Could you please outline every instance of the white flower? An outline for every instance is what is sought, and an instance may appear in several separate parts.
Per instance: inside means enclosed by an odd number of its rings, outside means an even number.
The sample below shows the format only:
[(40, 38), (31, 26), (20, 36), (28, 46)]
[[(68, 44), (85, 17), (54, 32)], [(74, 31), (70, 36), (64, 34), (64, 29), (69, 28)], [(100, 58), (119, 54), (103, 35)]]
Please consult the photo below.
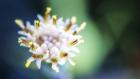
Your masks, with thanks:
[(72, 60), (72, 58), (76, 55), (76, 51), (78, 54), (79, 50), (75, 47), (79, 44), (83, 42), (82, 38), (79, 34), (80, 31), (83, 30), (86, 24), (85, 22), (81, 24), (80, 28), (76, 23), (76, 17), (72, 17), (71, 19), (66, 19), (66, 21), (63, 21), (63, 18), (57, 18), (55, 15), (51, 17), (50, 14), (51, 8), (47, 8), (46, 13), (45, 11), (45, 15), (44, 19), (41, 15), (37, 15), (38, 19), (39, 20), (35, 20), (33, 25), (28, 22), (27, 22), (25, 26), (24, 23), (21, 21), (23, 20), (17, 19), (15, 21), (17, 25), (19, 25), (22, 30), (18, 32), (21, 36), (18, 41), (22, 47), (23, 46), (28, 47), (30, 52), (32, 53), (32, 55), (27, 61), (25, 65), (27, 68), (30, 66), (31, 62), (35, 61), (38, 68), (41, 68), (41, 62), (44, 61), (52, 64), (52, 69), (56, 71), (57, 72), (59, 72), (59, 65), (64, 65), (68, 60), (72, 65), (76, 65), (75, 64)]

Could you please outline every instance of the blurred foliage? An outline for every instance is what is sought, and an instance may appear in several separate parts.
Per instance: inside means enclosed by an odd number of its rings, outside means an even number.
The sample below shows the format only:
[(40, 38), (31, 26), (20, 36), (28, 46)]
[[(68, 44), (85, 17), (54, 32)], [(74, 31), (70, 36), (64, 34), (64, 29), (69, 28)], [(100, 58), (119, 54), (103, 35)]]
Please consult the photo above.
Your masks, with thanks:
[(83, 35), (85, 42), (83, 45), (79, 46), (81, 53), (77, 55), (76, 59), (75, 59), (77, 64), (76, 67), (73, 68), (73, 72), (75, 72), (77, 74), (85, 74), (89, 73), (94, 70), (95, 73), (96, 71), (100, 66), (102, 62), (106, 56), (109, 49), (112, 44), (112, 40), (108, 37), (102, 37), (102, 35), (100, 33), (98, 28), (97, 27), (96, 23), (89, 18), (87, 10), (88, 10), (85, 3), (86, 3), (85, 0), (65, 0), (53, 1), (54, 0), (50, 1), (52, 9), (53, 7), (53, 14), (55, 14), (59, 16), (69, 17), (76, 16), (78, 20), (78, 24), (84, 21), (87, 22), (87, 27), (85, 29), (81, 34)]

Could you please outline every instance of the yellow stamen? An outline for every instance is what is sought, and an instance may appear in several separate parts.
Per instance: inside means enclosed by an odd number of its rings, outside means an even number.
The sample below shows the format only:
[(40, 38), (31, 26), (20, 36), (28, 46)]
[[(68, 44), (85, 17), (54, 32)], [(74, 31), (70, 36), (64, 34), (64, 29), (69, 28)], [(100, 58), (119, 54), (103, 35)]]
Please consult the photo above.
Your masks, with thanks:
[(69, 31), (72, 25), (71, 21), (66, 27), (65, 30), (66, 32)]
[(60, 55), (61, 58), (64, 58), (68, 56), (68, 53), (64, 52), (61, 52)]
[(78, 39), (75, 40), (70, 42), (71, 47), (72, 46), (78, 43)]
[(53, 22), (53, 24), (56, 25), (57, 20), (57, 16), (55, 15), (52, 16)]
[(56, 63), (58, 61), (57, 58), (53, 57), (54, 58), (51, 58), (52, 63)]
[(35, 20), (35, 25), (37, 29), (40, 27), (40, 21), (39, 20)]
[(29, 45), (33, 45), (33, 41), (32, 43), (30, 40)]
[(85, 28), (86, 24), (86, 22), (83, 22), (77, 31), (78, 33)]
[(49, 7), (47, 7), (46, 10), (47, 13), (50, 13), (52, 9)]
[(51, 8), (49, 7), (46, 8), (45, 17), (45, 22), (49, 21), (48, 20), (48, 17), (51, 11)]
[(76, 17), (72, 17), (71, 20), (72, 24), (75, 24), (76, 22)]
[(75, 66), (77, 64), (70, 59), (68, 60), (72, 66)]
[(30, 61), (26, 61), (25, 66), (27, 69), (31, 64), (31, 62)]
[(23, 29), (24, 29), (23, 21), (19, 19), (17, 19), (16, 18), (15, 23)]
[(44, 55), (42, 54), (36, 55), (38, 54), (33, 54), (32, 57), (35, 58), (39, 58), (37, 59), (43, 58)]
[(72, 17), (70, 23), (66, 26), (65, 30), (66, 32), (70, 30), (71, 26), (76, 23), (76, 17)]
[(30, 41), (28, 44), (29, 44), (29, 48), (32, 50), (36, 50), (38, 48), (33, 44), (34, 43)]
[(76, 35), (77, 33), (77, 31), (75, 31), (71, 34)]

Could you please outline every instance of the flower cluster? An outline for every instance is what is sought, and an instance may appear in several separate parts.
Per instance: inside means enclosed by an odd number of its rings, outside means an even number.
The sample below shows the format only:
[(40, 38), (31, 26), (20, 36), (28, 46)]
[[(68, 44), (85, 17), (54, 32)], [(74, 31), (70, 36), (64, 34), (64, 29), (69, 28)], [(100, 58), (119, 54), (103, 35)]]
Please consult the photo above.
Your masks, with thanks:
[(25, 26), (21, 19), (16, 19), (15, 22), (21, 29), (18, 33), (23, 36), (19, 37), (18, 41), (21, 46), (28, 47), (29, 49), (29, 51), (32, 55), (27, 60), (25, 64), (25, 66), (27, 69), (34, 60), (36, 64), (39, 69), (41, 68), (41, 62), (44, 61), (52, 64), (52, 69), (56, 71), (57, 72), (59, 72), (59, 66), (62, 65), (64, 65), (67, 60), (70, 64), (75, 65), (75, 64), (72, 60), (72, 58), (80, 51), (75, 47), (79, 44), (83, 42), (82, 38), (83, 37), (78, 34), (81, 30), (83, 30), (86, 24), (84, 21), (80, 26), (79, 28), (77, 24), (76, 23), (76, 17), (72, 17), (71, 19), (66, 19), (66, 21), (63, 21), (63, 18), (57, 18), (56, 15), (50, 16), (51, 8), (46, 8), (45, 16), (37, 15), (38, 19), (39, 20), (35, 20), (33, 26), (30, 22), (26, 22), (26, 24)]

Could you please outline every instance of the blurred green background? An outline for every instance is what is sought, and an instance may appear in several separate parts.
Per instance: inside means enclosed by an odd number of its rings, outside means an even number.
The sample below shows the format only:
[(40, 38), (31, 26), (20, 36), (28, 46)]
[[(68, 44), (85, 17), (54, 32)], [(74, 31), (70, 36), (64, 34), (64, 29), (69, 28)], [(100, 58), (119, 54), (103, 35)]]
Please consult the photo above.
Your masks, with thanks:
[[(140, 14), (139, 7), (140, 9), (139, 2), (135, 0), (19, 0), (13, 0), (11, 1), (5, 0), (0, 2), (0, 18), (1, 16), (0, 23), (0, 50), (1, 48), (0, 57), (0, 79), (140, 79), (140, 24), (139, 20)], [(30, 56), (27, 49), (19, 46), (17, 42), (18, 35), (17, 32), (19, 29), (16, 24), (13, 23), (16, 18), (20, 18), (26, 21), (31, 21), (33, 24), (33, 20), (36, 19), (37, 14), (43, 14), (47, 6), (50, 6), (52, 9), (52, 14), (56, 15), (59, 17), (70, 18), (73, 16), (77, 16), (77, 22), (79, 25), (83, 22), (87, 22), (87, 27), (81, 33), (85, 42), (79, 46), (81, 53), (77, 55), (74, 59), (76, 63), (75, 67), (68, 65), (61, 68), (61, 72), (57, 73), (53, 72), (49, 66), (44, 63), (43, 62), (41, 70), (37, 70), (34, 66), (28, 70), (24, 66), (26, 59)]]

